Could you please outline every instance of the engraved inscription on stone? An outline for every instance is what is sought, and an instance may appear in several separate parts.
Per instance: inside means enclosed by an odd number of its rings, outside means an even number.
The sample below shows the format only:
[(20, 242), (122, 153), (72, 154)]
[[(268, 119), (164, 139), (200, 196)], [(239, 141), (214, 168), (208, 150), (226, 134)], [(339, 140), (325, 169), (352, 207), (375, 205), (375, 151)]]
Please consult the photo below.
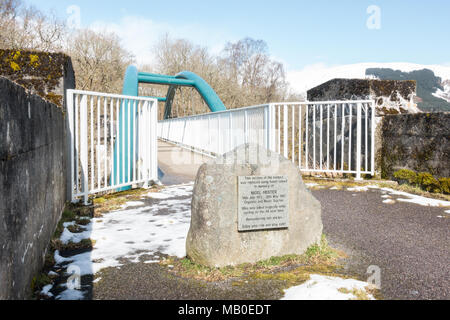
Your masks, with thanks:
[(264, 230), (271, 229), (281, 229), (289, 227), (289, 204), (288, 181), (288, 177), (284, 176), (240, 176), (238, 179), (238, 231)]

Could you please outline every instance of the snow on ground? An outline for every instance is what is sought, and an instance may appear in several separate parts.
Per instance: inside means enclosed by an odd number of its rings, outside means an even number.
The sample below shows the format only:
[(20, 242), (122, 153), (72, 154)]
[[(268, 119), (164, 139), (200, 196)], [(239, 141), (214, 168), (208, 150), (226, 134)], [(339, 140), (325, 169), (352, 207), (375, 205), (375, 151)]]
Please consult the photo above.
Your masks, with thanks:
[(447, 201), (429, 198), (400, 191), (395, 190), (390, 188), (381, 188), (382, 191), (389, 194), (391, 196), (400, 196), (403, 198), (396, 198), (397, 201), (404, 202), (408, 202), (413, 203), (424, 206), (441, 207), (450, 207), (450, 201)]
[(320, 185), (317, 183), (305, 183), (305, 185), (309, 188), (314, 187)]
[[(61, 268), (79, 268), (80, 276), (89, 275), (94, 275), (103, 268), (112, 267), (120, 267), (124, 258), (132, 262), (139, 262), (141, 257), (145, 255), (151, 257), (143, 263), (156, 263), (160, 261), (160, 254), (181, 257), (186, 256), (185, 243), (190, 223), (190, 208), (193, 183), (168, 187), (157, 193), (151, 192), (143, 196), (142, 200), (154, 199), (153, 204), (146, 205), (144, 201), (131, 201), (123, 205), (121, 209), (106, 214), (102, 217), (93, 219), (90, 224), (82, 227), (84, 231), (80, 233), (71, 233), (67, 227), (75, 226), (74, 222), (64, 224), (64, 230), (61, 236), (61, 242), (66, 243), (72, 242), (78, 243), (84, 239), (91, 239), (94, 244), (94, 250), (69, 257), (62, 257), (59, 251), (55, 252), (54, 258), (57, 266)], [(312, 275), (311, 280), (300, 286), (286, 290), (285, 299), (344, 299), (353, 298), (352, 294), (340, 292), (337, 289), (344, 288), (350, 290), (354, 287), (358, 289), (364, 288), (367, 283), (350, 280)], [(385, 203), (395, 203), (395, 200), (411, 202), (422, 205), (444, 207), (450, 207), (450, 202), (427, 198), (387, 188), (380, 188), (376, 186), (365, 186), (361, 187), (347, 188), (348, 191), (367, 191), (371, 189), (380, 189)], [(83, 290), (66, 289), (55, 298), (66, 300), (84, 298)], [(42, 293), (49, 296), (51, 287), (46, 286)], [(318, 185), (313, 183), (309, 187)], [(450, 214), (450, 209), (445, 212)]]
[(367, 191), (370, 189), (366, 186), (362, 186), (360, 187), (355, 187), (347, 188), (348, 191), (357, 192), (362, 192)]
[(393, 204), (397, 202), (408, 202), (413, 203), (424, 206), (441, 207), (450, 207), (450, 201), (447, 201), (429, 198), (400, 191), (395, 190), (390, 188), (381, 188), (375, 185), (366, 185), (368, 186), (355, 187), (351, 187), (347, 188), (347, 191), (356, 192), (362, 192), (367, 191), (370, 189), (379, 189), (382, 193), (381, 198), (383, 198), (383, 203), (388, 204)]
[[(179, 186), (168, 187), (157, 193), (150, 192), (143, 198), (164, 199), (146, 207), (144, 202), (128, 202), (119, 210), (111, 212), (100, 218), (92, 219), (91, 223), (84, 227), (84, 231), (80, 233), (72, 233), (67, 228), (74, 223), (67, 223), (61, 237), (63, 243), (73, 242), (78, 243), (84, 239), (91, 239), (94, 244), (94, 250), (69, 257), (62, 257), (57, 250), (54, 256), (56, 264), (68, 269), (75, 267), (79, 268), (81, 276), (95, 274), (101, 269), (109, 267), (118, 267), (123, 264), (119, 261), (124, 258), (134, 262), (139, 262), (141, 256), (146, 255), (153, 257), (145, 263), (156, 263), (160, 261), (160, 257), (155, 253), (160, 253), (180, 257), (186, 256), (185, 243), (190, 223), (190, 208), (193, 183)], [(82, 291), (67, 289), (55, 298), (66, 300), (83, 298)]]
[(351, 293), (354, 290), (362, 290), (367, 293), (367, 296), (374, 301), (374, 297), (366, 292), (365, 288), (369, 286), (369, 283), (351, 279), (345, 279), (337, 277), (334, 277), (312, 274), (309, 280), (301, 285), (289, 288), (285, 290), (285, 295), (281, 300), (345, 300), (356, 299), (355, 295)]

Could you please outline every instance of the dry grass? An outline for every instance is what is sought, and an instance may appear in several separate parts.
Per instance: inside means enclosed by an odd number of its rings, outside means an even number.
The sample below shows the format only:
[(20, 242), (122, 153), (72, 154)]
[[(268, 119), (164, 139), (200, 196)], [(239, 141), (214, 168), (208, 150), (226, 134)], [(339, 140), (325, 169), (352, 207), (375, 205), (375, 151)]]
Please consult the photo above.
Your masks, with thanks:
[(188, 258), (179, 259), (174, 257), (169, 257), (159, 263), (169, 268), (169, 271), (181, 277), (207, 281), (212, 282), (234, 279), (236, 284), (247, 279), (277, 279), (289, 282), (289, 283), (308, 280), (310, 273), (330, 274), (341, 268), (336, 265), (337, 259), (346, 257), (344, 253), (330, 247), (327, 242), (325, 236), (323, 236), (321, 242), (312, 246), (302, 255), (288, 255), (280, 257), (273, 257), (269, 259), (252, 264), (249, 263), (236, 266), (230, 266), (221, 268), (217, 268), (200, 265), (195, 263)]
[(344, 190), (348, 187), (353, 187), (373, 185), (377, 186), (381, 188), (390, 188), (399, 191), (410, 193), (412, 194), (445, 201), (450, 201), (450, 195), (434, 193), (431, 193), (423, 190), (418, 187), (416, 187), (404, 184), (400, 185), (396, 181), (378, 180), (368, 180), (358, 181), (350, 179), (331, 179), (321, 178), (309, 176), (303, 176), (303, 181), (306, 183), (317, 183), (317, 186), (312, 186), (308, 188), (313, 189), (330, 188), (334, 187), (338, 190)]

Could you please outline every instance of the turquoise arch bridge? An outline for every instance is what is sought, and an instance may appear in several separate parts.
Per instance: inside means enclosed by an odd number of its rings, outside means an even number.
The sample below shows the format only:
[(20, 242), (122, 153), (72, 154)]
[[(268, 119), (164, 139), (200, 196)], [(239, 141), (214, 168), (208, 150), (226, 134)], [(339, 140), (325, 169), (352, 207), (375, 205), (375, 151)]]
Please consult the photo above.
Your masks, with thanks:
[[(211, 112), (218, 112), (227, 110), (225, 106), (214, 90), (206, 81), (196, 74), (192, 72), (186, 71), (181, 72), (174, 76), (164, 75), (151, 73), (141, 72), (134, 66), (129, 66), (126, 71), (124, 79), (122, 94), (129, 96), (139, 96), (139, 84), (142, 83), (164, 85), (168, 86), (167, 97), (151, 97), (156, 99), (160, 102), (165, 102), (164, 115), (165, 120), (171, 118), (173, 101), (178, 87), (190, 87), (195, 88), (207, 105)], [(128, 133), (133, 132), (134, 121), (129, 121), (129, 117), (132, 111), (135, 117), (137, 108), (125, 100), (120, 107), (119, 118), (119, 128), (114, 148), (114, 157), (112, 179), (113, 184), (122, 184), (130, 180), (134, 164), (127, 160), (132, 157), (134, 150), (133, 139), (128, 139)], [(131, 186), (119, 188), (118, 191), (130, 190)], [(122, 150), (129, 150), (122, 157)], [(123, 136), (118, 134), (124, 132)], [(126, 168), (122, 171), (120, 168)]]

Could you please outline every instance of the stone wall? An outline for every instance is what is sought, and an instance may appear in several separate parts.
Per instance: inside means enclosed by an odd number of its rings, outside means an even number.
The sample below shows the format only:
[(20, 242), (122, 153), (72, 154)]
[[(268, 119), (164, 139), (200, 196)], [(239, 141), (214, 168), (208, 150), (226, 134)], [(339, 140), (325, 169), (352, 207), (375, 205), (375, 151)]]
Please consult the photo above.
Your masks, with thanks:
[(436, 177), (450, 177), (450, 113), (430, 113), (395, 115), (391, 115), (385, 116), (379, 125), (381, 136), (379, 139), (379, 150), (377, 162), (383, 178), (392, 178), (394, 172), (401, 169), (408, 169), (420, 172), (427, 172), (432, 174)]
[(307, 93), (307, 97), (308, 101), (323, 101), (346, 100), (376, 100), (376, 110), (377, 116), (382, 116), (388, 114), (395, 114), (416, 113), (420, 112), (415, 102), (416, 96), (416, 82), (408, 80), (404, 81), (388, 80), (360, 79), (333, 79), (314, 88), (310, 89)]
[(24, 299), (29, 296), (31, 280), (42, 267), (47, 246), (56, 227), (66, 200), (66, 153), (65, 119), (62, 109), (36, 95), (30, 94), (27, 89), (3, 77), (0, 77), (0, 267), (0, 299)]
[[(416, 81), (379, 80), (369, 79), (333, 79), (308, 91), (308, 101), (324, 101), (372, 99), (376, 101), (376, 126), (375, 147), (376, 171), (384, 178), (392, 179), (394, 171), (404, 168), (420, 172), (428, 172), (438, 177), (449, 177), (450, 170), (448, 162), (450, 151), (449, 139), (450, 135), (449, 113), (421, 113), (415, 104), (416, 94)], [(356, 132), (351, 134), (355, 136)]]

